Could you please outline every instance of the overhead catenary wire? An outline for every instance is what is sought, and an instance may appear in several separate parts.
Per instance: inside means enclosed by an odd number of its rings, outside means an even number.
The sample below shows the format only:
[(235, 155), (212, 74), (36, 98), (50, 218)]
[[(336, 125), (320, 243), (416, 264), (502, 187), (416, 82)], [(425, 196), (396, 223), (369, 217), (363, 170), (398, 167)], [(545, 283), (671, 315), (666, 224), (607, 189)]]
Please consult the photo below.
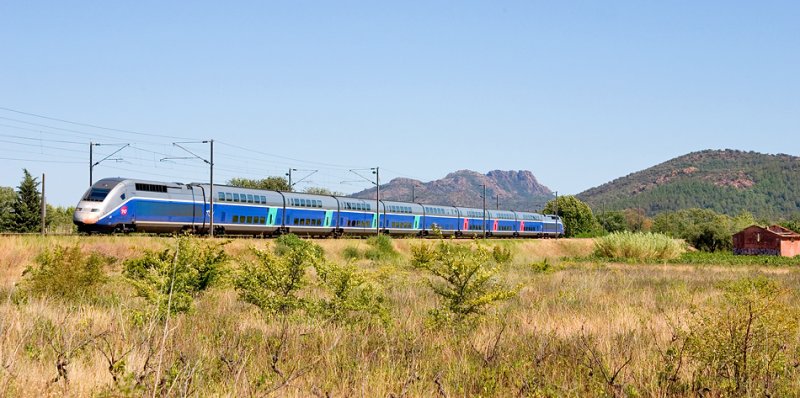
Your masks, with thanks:
[[(79, 129), (60, 127), (51, 123), (47, 124), (0, 115), (0, 119), (35, 127), (35, 128), (2, 124), (0, 126), (50, 136), (52, 137), (23, 137), (11, 134), (0, 134), (0, 136), (29, 142), (13, 142), (14, 145), (42, 148), (71, 153), (78, 155), (86, 153), (85, 149), (60, 147), (52, 144), (85, 145), (90, 141), (107, 140), (115, 142), (127, 141), (132, 144), (120, 155), (126, 162), (143, 167), (136, 170), (117, 168), (122, 171), (162, 176), (168, 178), (174, 178), (179, 176), (165, 174), (166, 170), (190, 175), (201, 170), (200, 166), (192, 164), (158, 162), (156, 157), (172, 157), (174, 153), (166, 142), (157, 142), (152, 140), (130, 139), (126, 135), (153, 138), (191, 140), (191, 138), (167, 134), (156, 134), (126, 129), (103, 126), (98, 124), (75, 121), (57, 117), (0, 106), (0, 110), (30, 117), (83, 127)], [(337, 186), (341, 189), (341, 181), (347, 178), (348, 170), (352, 168), (362, 168), (361, 165), (349, 165), (305, 159), (268, 152), (224, 141), (215, 140), (221, 147), (228, 149), (216, 150), (214, 155), (219, 159), (214, 168), (220, 172), (219, 177), (236, 177), (249, 176), (253, 177), (282, 176), (286, 167), (296, 168), (311, 164), (320, 169), (313, 181), (297, 181), (305, 186), (312, 183), (330, 187)], [(393, 175), (420, 180), (420, 178), (406, 175), (401, 172), (383, 168), (388, 177)], [(41, 153), (42, 156), (56, 156), (62, 159), (79, 159), (74, 157)], [(118, 133), (114, 135), (105, 134), (87, 129), (94, 129)], [(26, 159), (21, 161), (54, 161), (50, 159)], [(74, 141), (86, 138), (86, 142)], [(148, 172), (145, 168), (151, 168), (153, 172)], [(74, 165), (81, 162), (68, 162)], [(11, 160), (18, 158), (10, 155)], [(107, 169), (113, 166), (102, 166)]]

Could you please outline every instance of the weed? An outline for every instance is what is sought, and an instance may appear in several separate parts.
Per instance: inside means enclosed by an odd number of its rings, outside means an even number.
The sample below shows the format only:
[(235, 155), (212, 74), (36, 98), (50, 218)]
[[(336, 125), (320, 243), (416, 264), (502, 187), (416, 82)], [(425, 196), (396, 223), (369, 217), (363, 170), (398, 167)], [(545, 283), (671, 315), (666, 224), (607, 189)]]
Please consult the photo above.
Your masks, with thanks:
[(511, 262), (513, 255), (511, 248), (507, 246), (499, 245), (495, 245), (492, 250), (492, 255), (494, 259), (497, 264), (506, 264)]
[(371, 237), (367, 240), (367, 244), (369, 247), (364, 253), (364, 257), (374, 261), (384, 261), (396, 259), (400, 255), (395, 249), (393, 245), (392, 238), (387, 235), (379, 235), (377, 236)]
[(112, 264), (113, 259), (94, 252), (87, 255), (82, 254), (80, 247), (76, 246), (69, 247), (56, 247), (55, 249), (42, 252), (36, 259), (37, 266), (28, 267), (23, 274), (25, 278), (20, 285), (21, 291), (36, 295), (44, 295), (58, 299), (75, 300), (87, 296), (94, 295), (102, 284), (107, 280), (103, 267)]
[(357, 260), (363, 257), (362, 256), (362, 255), (358, 248), (353, 246), (348, 246), (343, 249), (342, 256), (347, 260)]
[(201, 244), (198, 238), (182, 236), (175, 239), (175, 248), (159, 252), (147, 251), (143, 256), (125, 261), (123, 273), (136, 289), (138, 295), (159, 308), (159, 313), (176, 312), (185, 312), (191, 309), (195, 295), (207, 289), (220, 280), (224, 272), (224, 264), (228, 259), (223, 249), (224, 243), (215, 244), (211, 243)]
[(433, 290), (445, 303), (444, 307), (434, 311), (434, 317), (443, 320), (451, 319), (459, 321), (483, 314), (486, 308), (493, 303), (506, 300), (517, 295), (517, 291), (505, 287), (496, 281), (495, 277), (498, 271), (498, 266), (492, 263), (490, 253), (483, 247), (479, 246), (474, 249), (467, 246), (453, 244), (448, 242), (440, 242), (432, 251), (427, 247), (416, 250), (420, 255), (414, 257), (413, 262), (414, 266), (426, 270), (436, 278), (429, 283)]
[(692, 321), (688, 343), (688, 353), (698, 366), (697, 378), (694, 383), (697, 388), (708, 388), (725, 394), (746, 395), (781, 396), (785, 391), (780, 391), (781, 379), (785, 378), (789, 367), (793, 366), (786, 348), (786, 342), (797, 335), (797, 312), (781, 300), (784, 290), (774, 281), (762, 277), (746, 278), (723, 284), (723, 295), (716, 304), (696, 313)]

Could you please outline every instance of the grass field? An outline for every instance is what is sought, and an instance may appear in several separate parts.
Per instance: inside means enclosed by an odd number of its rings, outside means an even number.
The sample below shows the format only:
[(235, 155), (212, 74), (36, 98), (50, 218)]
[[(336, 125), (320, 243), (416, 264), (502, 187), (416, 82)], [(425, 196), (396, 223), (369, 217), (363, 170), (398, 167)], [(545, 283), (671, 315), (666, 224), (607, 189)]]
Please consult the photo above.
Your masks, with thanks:
[[(515, 289), (515, 297), (489, 305), (485, 313), (462, 323), (435, 322), (430, 313), (443, 299), (431, 289), (431, 275), (411, 265), (412, 250), (420, 240), (398, 238), (391, 243), (400, 256), (371, 260), (359, 254), (370, 248), (366, 240), (318, 240), (326, 258), (336, 264), (352, 261), (381, 296), (387, 313), (381, 320), (364, 316), (344, 320), (297, 313), (286, 315), (269, 314), (242, 300), (230, 275), (253, 258), (250, 246), (267, 250), (276, 243), (269, 240), (235, 240), (224, 246), (229, 274), (209, 289), (193, 294), (191, 311), (159, 317), (122, 273), (124, 260), (140, 257), (145, 250), (162, 250), (176, 246), (173, 238), (113, 237), (2, 237), (0, 250), (0, 396), (310, 396), (421, 397), (444, 396), (797, 396), (800, 389), (800, 348), (797, 312), (800, 274), (793, 264), (724, 265), (704, 256), (702, 263), (682, 264), (678, 261), (644, 264), (590, 259), (595, 246), (591, 240), (559, 240), (489, 241), (487, 248), (499, 245), (510, 250), (512, 259), (496, 268), (496, 282)], [(35, 267), (38, 253), (78, 245), (83, 253), (98, 252), (106, 256), (101, 283), (85, 296), (39, 294), (27, 289), (25, 269)], [(318, 283), (321, 277), (309, 269), (308, 287), (298, 295), (309, 300), (325, 295)], [(474, 245), (464, 239), (454, 245)]]

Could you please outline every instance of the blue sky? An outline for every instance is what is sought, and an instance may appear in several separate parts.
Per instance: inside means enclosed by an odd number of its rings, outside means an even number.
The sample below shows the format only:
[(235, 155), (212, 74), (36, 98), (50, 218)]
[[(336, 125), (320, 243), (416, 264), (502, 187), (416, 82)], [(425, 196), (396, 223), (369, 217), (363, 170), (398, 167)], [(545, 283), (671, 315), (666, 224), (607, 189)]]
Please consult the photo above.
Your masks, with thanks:
[[(287, 168), (319, 171), (297, 186), (321, 186), (350, 193), (370, 186), (347, 169), (380, 166), (383, 181), (400, 176), (429, 181), (455, 170), (530, 169), (544, 185), (564, 193), (575, 193), (694, 150), (728, 148), (800, 155), (800, 3), (793, 1), (611, 1), (543, 2), (539, 1), (297, 2), (72, 2), (0, 2), (0, 186), (17, 186), (24, 166), (36, 175), (47, 174), (49, 201), (59, 205), (74, 205), (88, 184), (88, 141), (133, 144), (115, 156), (123, 160), (103, 162), (95, 168), (95, 178), (118, 176), (176, 181), (206, 181), (208, 169), (198, 160), (159, 161), (164, 157), (187, 156), (172, 141), (216, 139), (217, 182), (236, 176), (254, 178), (285, 173)], [(115, 151), (113, 146), (96, 147), (95, 160)], [(204, 155), (209, 149), (201, 144), (188, 147)]]

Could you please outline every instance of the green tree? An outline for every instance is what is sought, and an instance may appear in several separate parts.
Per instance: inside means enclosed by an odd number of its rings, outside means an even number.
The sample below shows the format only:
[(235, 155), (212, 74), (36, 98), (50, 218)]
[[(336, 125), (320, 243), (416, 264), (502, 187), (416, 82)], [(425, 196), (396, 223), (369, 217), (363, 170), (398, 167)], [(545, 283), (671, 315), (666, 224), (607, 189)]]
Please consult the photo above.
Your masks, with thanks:
[(286, 179), (282, 177), (268, 177), (268, 178), (257, 180), (258, 179), (237, 178), (233, 178), (228, 181), (227, 184), (233, 186), (245, 188), (261, 189), (270, 190), (289, 191), (290, 188)]
[(626, 218), (624, 213), (619, 211), (608, 211), (597, 215), (597, 220), (604, 230), (610, 233), (623, 231), (627, 230)]
[(41, 196), (38, 188), (40, 184), (35, 177), (34, 179), (27, 169), (23, 169), (24, 174), (23, 179), (18, 188), (17, 192), (17, 196), (13, 205), (14, 214), (13, 219), (14, 224), (13, 229), (17, 232), (35, 232), (40, 230), (41, 226)]
[(680, 238), (700, 250), (712, 252), (723, 250), (728, 250), (732, 248), (732, 234), (738, 231), (738, 226), (749, 222), (746, 213), (741, 216), (741, 220), (735, 223), (733, 218), (709, 209), (703, 209), (693, 208), (679, 211), (662, 213), (654, 218), (652, 232), (663, 233), (675, 238)]
[(329, 189), (321, 187), (309, 187), (305, 189), (302, 192), (307, 193), (321, 195), (344, 196), (344, 194), (340, 192), (332, 191)]
[(73, 216), (75, 209), (74, 207), (60, 207), (62, 206), (55, 207), (48, 204), (47, 209), (46, 217), (45, 221), (49, 232), (66, 233), (74, 232), (77, 229), (73, 222)]
[(555, 199), (548, 202), (543, 211), (548, 214), (557, 214), (561, 217), (565, 227), (565, 235), (570, 237), (582, 234), (593, 234), (599, 232), (600, 227), (595, 218), (590, 207), (585, 203), (573, 196), (562, 196), (557, 198), (557, 204)]
[(13, 230), (14, 221), (13, 216), (14, 212), (13, 208), (16, 197), (16, 193), (12, 187), (0, 187), (0, 231), (9, 231)]

